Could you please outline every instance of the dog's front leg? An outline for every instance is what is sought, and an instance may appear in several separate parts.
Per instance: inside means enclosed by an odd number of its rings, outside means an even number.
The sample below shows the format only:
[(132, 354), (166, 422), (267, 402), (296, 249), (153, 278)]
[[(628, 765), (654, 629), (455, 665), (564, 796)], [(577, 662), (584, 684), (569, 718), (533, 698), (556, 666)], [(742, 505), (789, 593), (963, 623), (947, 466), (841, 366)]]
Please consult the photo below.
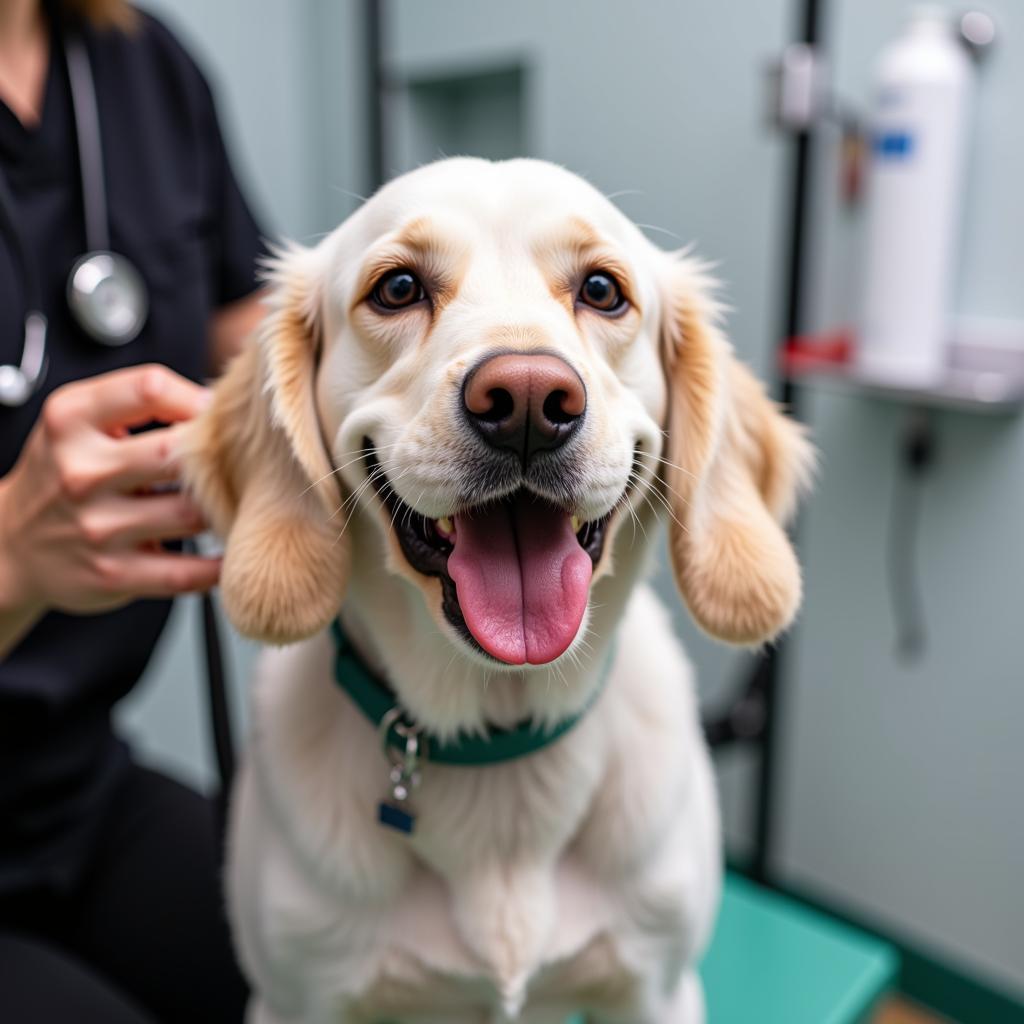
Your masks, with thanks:
[(654, 1015), (649, 1017), (650, 1024), (704, 1024), (706, 1018), (703, 988), (700, 978), (696, 971), (692, 969), (682, 975), (675, 992), (663, 1007), (658, 1007)]
[(591, 1010), (586, 1015), (586, 1024), (705, 1024), (706, 1016), (702, 982), (696, 970), (691, 969), (683, 973), (674, 992), (667, 998), (660, 995), (649, 996), (642, 1010), (629, 1012), (624, 1015), (620, 1012), (610, 1013)]

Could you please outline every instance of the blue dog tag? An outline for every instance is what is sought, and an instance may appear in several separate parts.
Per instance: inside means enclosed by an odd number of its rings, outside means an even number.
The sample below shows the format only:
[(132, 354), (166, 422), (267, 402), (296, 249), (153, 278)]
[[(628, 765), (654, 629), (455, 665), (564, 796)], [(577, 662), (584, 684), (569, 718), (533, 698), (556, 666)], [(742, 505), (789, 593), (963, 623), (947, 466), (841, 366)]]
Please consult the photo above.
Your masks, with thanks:
[(409, 802), (412, 792), (419, 784), (421, 776), (415, 761), (415, 748), (410, 755), (391, 766), (389, 778), (390, 784), (390, 794), (378, 804), (378, 820), (380, 824), (408, 835), (414, 832), (416, 816)]
[(406, 809), (386, 801), (381, 801), (378, 807), (378, 820), (380, 824), (408, 835), (413, 833), (415, 825), (415, 815)]
[[(382, 718), (379, 728), (383, 750), (390, 763), (389, 777), (390, 793), (378, 804), (378, 822), (382, 825), (407, 835), (413, 834), (416, 816), (410, 803), (411, 794), (418, 786), (421, 780), (421, 774), (418, 767), (420, 754), (419, 727), (401, 722), (404, 713), (397, 705)], [(399, 753), (392, 749), (389, 741), (392, 728), (405, 740), (405, 752)]]

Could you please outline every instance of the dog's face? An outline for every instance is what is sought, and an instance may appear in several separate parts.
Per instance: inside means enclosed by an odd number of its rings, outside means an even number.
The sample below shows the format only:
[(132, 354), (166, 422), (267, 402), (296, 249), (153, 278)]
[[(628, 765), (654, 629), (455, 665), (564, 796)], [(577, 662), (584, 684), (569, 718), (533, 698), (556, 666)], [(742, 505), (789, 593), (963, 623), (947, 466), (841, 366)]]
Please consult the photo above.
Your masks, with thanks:
[(545, 664), (563, 655), (580, 633), (593, 577), (608, 560), (607, 538), (645, 474), (656, 463), (641, 456), (659, 454), (666, 391), (657, 351), (658, 300), (643, 238), (609, 203), (572, 175), (544, 163), (455, 161), (430, 166), (387, 188), (325, 246), (324, 347), (316, 397), (325, 436), (349, 494), (369, 478), (368, 496), (377, 495), (377, 521), (395, 542), (391, 565), (419, 589), (440, 626), (461, 644), (506, 664)]
[(258, 342), (234, 363), (193, 435), (189, 477), (227, 542), (223, 584), (228, 610), (241, 630), (265, 639), (288, 641), (322, 628), (342, 604), (350, 570), (351, 517), (367, 517), (386, 545), (386, 564), (370, 568), (405, 578), (401, 599), (422, 601), (439, 628), (466, 656), (513, 665), (552, 663), (580, 642), (594, 582), (607, 572), (622, 522), (663, 509), (670, 518), (670, 544), (678, 583), (698, 622), (719, 638), (757, 644), (787, 626), (799, 601), (799, 570), (780, 524), (810, 464), (809, 447), (734, 358), (715, 327), (706, 283), (695, 264), (658, 250), (607, 200), (579, 178), (555, 166), (527, 160), (498, 163), (460, 159), (431, 165), (390, 183), (317, 248), (286, 252), (273, 273), (273, 308)]

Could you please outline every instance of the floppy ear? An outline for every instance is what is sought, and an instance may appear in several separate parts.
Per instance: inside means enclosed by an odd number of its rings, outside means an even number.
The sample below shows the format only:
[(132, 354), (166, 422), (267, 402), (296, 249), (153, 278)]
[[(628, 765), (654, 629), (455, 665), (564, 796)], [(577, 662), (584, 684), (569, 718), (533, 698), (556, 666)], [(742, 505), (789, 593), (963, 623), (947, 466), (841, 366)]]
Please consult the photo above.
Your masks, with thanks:
[(711, 635), (727, 642), (754, 646), (775, 636), (791, 624), (801, 600), (801, 576), (794, 551), (783, 527), (811, 474), (815, 454), (799, 425), (785, 416), (746, 367), (738, 361), (717, 326), (718, 310), (710, 295), (711, 282), (697, 265), (685, 261), (674, 266), (662, 338), (662, 355), (669, 392), (667, 494), (674, 516), (668, 532), (676, 582), (696, 622)]
[(257, 332), (215, 385), (211, 407), (189, 425), (184, 454), (186, 481), (226, 544), (221, 580), (222, 597), (229, 618), (242, 633), (272, 643), (290, 643), (321, 630), (337, 612), (343, 599), (349, 561), (348, 541), (330, 517), (340, 502), (337, 477), (332, 474), (315, 407), (314, 382), (318, 342), (319, 278), (312, 250), (294, 248), (281, 255), (270, 268), (270, 310)]

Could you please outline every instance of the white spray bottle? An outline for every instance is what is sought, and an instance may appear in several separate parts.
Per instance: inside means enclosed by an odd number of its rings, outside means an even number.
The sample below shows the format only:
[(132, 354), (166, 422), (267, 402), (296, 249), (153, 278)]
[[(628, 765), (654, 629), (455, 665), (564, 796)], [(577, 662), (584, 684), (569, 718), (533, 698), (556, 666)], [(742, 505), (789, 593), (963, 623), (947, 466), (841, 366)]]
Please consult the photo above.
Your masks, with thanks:
[(968, 116), (973, 90), (974, 68), (947, 15), (941, 8), (916, 8), (905, 33), (884, 51), (878, 64), (871, 141), (863, 303), (857, 350), (858, 368), (867, 377), (906, 386), (926, 387), (942, 378), (946, 360), (968, 130)]

